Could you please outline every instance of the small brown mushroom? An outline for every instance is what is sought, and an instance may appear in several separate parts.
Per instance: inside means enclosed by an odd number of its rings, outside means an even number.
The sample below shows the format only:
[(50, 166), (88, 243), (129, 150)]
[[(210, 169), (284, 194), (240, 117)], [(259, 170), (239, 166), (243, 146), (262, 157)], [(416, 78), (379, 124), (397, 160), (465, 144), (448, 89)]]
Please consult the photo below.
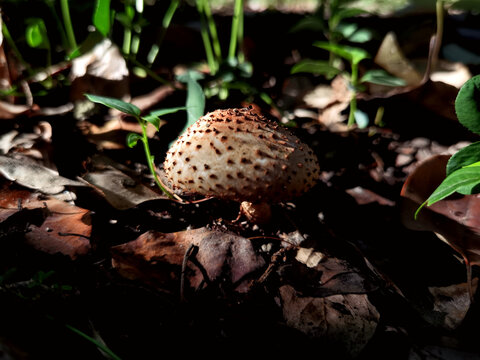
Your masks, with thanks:
[(255, 218), (264, 218), (259, 212), (264, 213), (265, 205), (289, 200), (305, 192), (314, 186), (320, 175), (318, 160), (312, 150), (284, 127), (256, 113), (250, 108), (216, 110), (203, 116), (192, 125), (180, 136), (167, 153), (164, 165), (165, 173), (174, 190), (235, 201), (253, 203), (242, 205), (242, 212), (249, 212), (245, 209), (255, 209), (257, 215), (246, 216), (255, 222)]

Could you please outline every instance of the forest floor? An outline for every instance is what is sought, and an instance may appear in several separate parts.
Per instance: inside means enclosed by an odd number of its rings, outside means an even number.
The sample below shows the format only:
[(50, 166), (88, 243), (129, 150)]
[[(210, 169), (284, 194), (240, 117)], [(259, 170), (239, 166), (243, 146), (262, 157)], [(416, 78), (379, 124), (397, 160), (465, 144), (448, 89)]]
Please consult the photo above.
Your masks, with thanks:
[[(299, 15), (260, 13), (246, 19), (247, 54), (255, 69), (256, 82), (264, 85), (291, 123), (291, 131), (312, 148), (319, 160), (322, 177), (316, 186), (304, 195), (286, 203), (274, 204), (272, 221), (260, 226), (238, 217), (238, 203), (214, 199), (184, 203), (168, 199), (154, 186), (141, 147), (125, 148), (125, 134), (139, 130), (131, 119), (104, 109), (80, 119), (75, 111), (52, 115), (17, 114), (0, 122), (2, 160), (0, 186), (0, 359), (149, 359), (172, 353), (178, 356), (286, 355), (290, 350), (297, 355), (317, 354), (324, 358), (395, 359), (480, 359), (477, 330), (480, 314), (477, 301), (469, 299), (466, 267), (460, 255), (431, 231), (415, 231), (411, 199), (401, 195), (405, 182), (419, 164), (437, 154), (448, 154), (477, 139), (456, 120), (453, 106), (460, 85), (431, 79), (402, 90), (360, 95), (358, 105), (373, 120), (380, 106), (385, 110), (382, 120), (363, 129), (344, 126), (348, 104), (337, 99), (325, 106), (318, 91), (328, 82), (310, 74), (289, 74), (295, 58), (320, 56), (311, 46), (316, 35), (292, 34), (286, 30), (298, 20)], [(394, 31), (408, 58), (426, 60), (435, 22), (432, 13), (383, 18), (366, 18), (361, 21), (376, 29), (378, 41), (367, 44), (373, 55), (387, 32)], [(144, 104), (144, 109), (183, 106), (185, 95), (148, 79), (132, 76), (128, 81), (133, 103)], [(178, 56), (164, 66), (171, 71), (171, 64), (188, 62), (203, 50), (188, 30), (179, 28), (165, 40), (165, 48)], [(184, 115), (177, 113), (150, 139), (159, 169), (169, 143), (179, 135)], [(449, 17), (444, 43), (461, 42), (455, 29), (479, 21), (474, 17), (461, 22)], [(226, 101), (207, 100), (206, 110), (250, 105), (234, 95)], [(39, 109), (62, 105), (65, 89), (59, 89), (40, 101)], [(255, 107), (274, 120), (282, 114), (257, 102)], [(475, 75), (475, 67), (462, 65), (452, 76), (460, 82), (465, 71)], [(50, 177), (28, 162), (28, 158), (59, 173)], [(23, 168), (16, 181), (9, 179), (11, 167)], [(74, 97), (87, 86), (83, 83), (66, 94)], [(479, 271), (473, 266), (472, 283), (475, 291)], [(21, 162), (6, 163), (6, 155)], [(286, 24), (279, 34), (278, 23)]]

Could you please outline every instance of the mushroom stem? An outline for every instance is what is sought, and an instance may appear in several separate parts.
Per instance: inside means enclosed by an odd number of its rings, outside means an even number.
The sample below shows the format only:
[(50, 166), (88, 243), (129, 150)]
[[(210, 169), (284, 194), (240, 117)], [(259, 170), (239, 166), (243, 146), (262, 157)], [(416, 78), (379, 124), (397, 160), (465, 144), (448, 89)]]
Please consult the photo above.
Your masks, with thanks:
[(246, 216), (250, 222), (257, 224), (265, 224), (269, 222), (271, 218), (271, 208), (269, 204), (264, 202), (256, 203), (249, 202), (247, 201), (243, 201), (240, 206), (240, 212)]

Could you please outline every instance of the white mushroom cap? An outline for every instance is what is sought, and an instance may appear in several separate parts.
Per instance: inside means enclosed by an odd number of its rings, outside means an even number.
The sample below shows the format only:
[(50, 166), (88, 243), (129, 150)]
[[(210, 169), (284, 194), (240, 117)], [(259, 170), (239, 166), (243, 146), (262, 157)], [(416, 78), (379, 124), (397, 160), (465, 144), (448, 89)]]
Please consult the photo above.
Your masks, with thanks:
[(300, 195), (314, 186), (319, 177), (319, 166), (317, 157), (308, 145), (304, 144), (284, 127), (259, 115), (249, 108), (216, 110), (203, 116), (187, 129), (172, 146), (167, 153), (164, 165), (166, 175), (175, 190), (236, 201), (265, 202), (276, 202), (285, 201)]

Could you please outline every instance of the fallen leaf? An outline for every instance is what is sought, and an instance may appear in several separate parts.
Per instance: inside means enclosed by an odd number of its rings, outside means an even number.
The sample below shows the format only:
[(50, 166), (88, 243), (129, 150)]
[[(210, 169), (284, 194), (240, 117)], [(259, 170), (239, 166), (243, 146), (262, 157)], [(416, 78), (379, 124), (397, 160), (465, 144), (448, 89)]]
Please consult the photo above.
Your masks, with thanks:
[[(437, 316), (433, 316), (429, 319), (434, 319), (436, 323), (440, 322), (439, 325), (449, 330), (455, 330), (463, 321), (471, 305), (471, 300), (468, 294), (468, 283), (463, 283), (442, 287), (429, 287), (429, 291), (433, 298), (433, 304), (434, 306), (432, 312)], [(478, 285), (478, 279), (472, 279), (472, 285), (475, 291)]]
[(394, 32), (388, 32), (385, 36), (374, 58), (374, 62), (382, 67), (387, 71), (393, 75), (404, 80), (408, 86), (413, 86), (420, 85), (423, 77), (416, 69), (412, 62), (407, 59), (403, 53)]
[(470, 285), (469, 290), (471, 296), (473, 296), (473, 291), (471, 287), (471, 265), (480, 265), (480, 225), (478, 221), (480, 217), (480, 204), (479, 195), (453, 195), (421, 210), (415, 220), (414, 214), (418, 208), (431, 194), (446, 176), (446, 164), (451, 155), (443, 155), (439, 154), (431, 157), (418, 165), (407, 178), (402, 188), (401, 217), (402, 223), (408, 228), (413, 230), (432, 231), (443, 241), (445, 242), (463, 257), (467, 270), (467, 281)]
[(324, 297), (317, 297), (305, 296), (297, 291), (290, 285), (282, 285), (279, 290), (283, 315), (287, 325), (296, 329), (313, 338), (320, 340), (322, 345), (320, 348), (322, 353), (327, 353), (331, 352), (339, 358), (347, 357), (352, 359), (362, 351), (374, 334), (381, 315), (368, 299), (367, 294), (341, 294)]
[(52, 254), (60, 253), (74, 259), (89, 252), (90, 248), (91, 224), (91, 219), (89, 210), (83, 209), (51, 197), (46, 197), (42, 194), (32, 192), (24, 190), (10, 190), (4, 187), (0, 193), (0, 219), (3, 222), (15, 214), (25, 210), (42, 209), (45, 215), (43, 221), (37, 224), (30, 224), (24, 236), (27, 243), (36, 249), (40, 251)]
[(362, 187), (358, 186), (353, 188), (345, 190), (350, 195), (356, 200), (357, 204), (362, 205), (373, 203), (377, 203), (381, 205), (394, 206), (395, 202), (379, 195), (368, 189)]
[(39, 190), (47, 194), (56, 194), (62, 192), (66, 186), (86, 186), (84, 183), (66, 178), (62, 177), (55, 171), (36, 163), (32, 160), (26, 157), (15, 158), (4, 156), (0, 156), (0, 172), (7, 180), (14, 181), (20, 185), (27, 187), (31, 189)]
[[(125, 101), (130, 101), (129, 84), (128, 78), (129, 76), (128, 68), (125, 60), (117, 46), (112, 43), (110, 39), (106, 38), (94, 46), (92, 50), (72, 60), (70, 79), (72, 83), (70, 89), (70, 98), (72, 102), (87, 102), (84, 96), (85, 93), (107, 96), (121, 99)], [(119, 112), (112, 110), (112, 114)]]
[(195, 250), (194, 254), (187, 263), (189, 269), (185, 274), (189, 286), (195, 289), (200, 289), (213, 283), (227, 282), (221, 286), (228, 286), (238, 292), (245, 292), (249, 290), (247, 279), (249, 275), (263, 267), (265, 263), (262, 257), (256, 255), (250, 240), (234, 234), (205, 228), (197, 229), (165, 234), (160, 232), (150, 231), (141, 235), (136, 240), (111, 248), (113, 265), (122, 276), (131, 279), (138, 279), (162, 288), (177, 291), (180, 285), (181, 271), (186, 252), (192, 245)]

